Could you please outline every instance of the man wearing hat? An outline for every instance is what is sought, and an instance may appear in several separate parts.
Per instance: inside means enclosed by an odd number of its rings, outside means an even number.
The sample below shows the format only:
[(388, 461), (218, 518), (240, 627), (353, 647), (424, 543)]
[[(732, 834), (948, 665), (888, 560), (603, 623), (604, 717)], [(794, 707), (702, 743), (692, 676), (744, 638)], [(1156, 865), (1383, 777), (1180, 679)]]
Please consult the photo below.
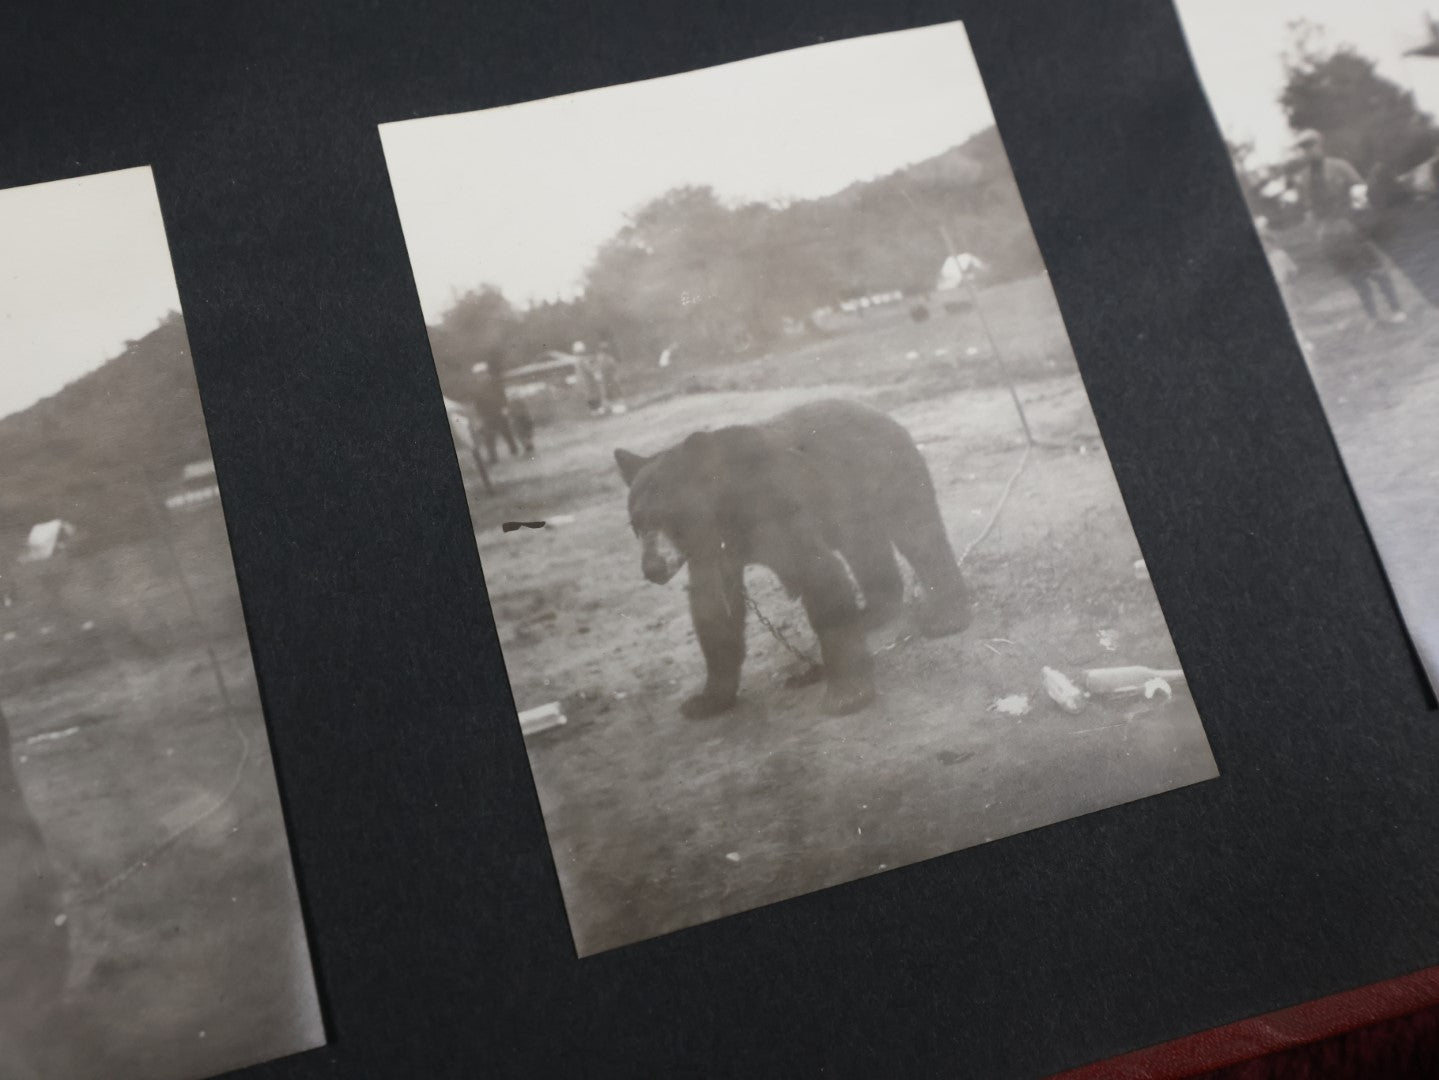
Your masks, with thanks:
[[(1295, 145), (1301, 160), (1296, 183), (1306, 215), (1314, 223), (1322, 252), (1333, 268), (1350, 283), (1372, 321), (1396, 324), (1406, 321), (1393, 281), (1378, 251), (1360, 229), (1356, 217), (1367, 206), (1367, 187), (1351, 163), (1341, 158), (1326, 156), (1322, 136), (1315, 130), (1304, 130), (1298, 135)], [(1376, 287), (1389, 307), (1389, 315), (1381, 317), (1374, 295)]]

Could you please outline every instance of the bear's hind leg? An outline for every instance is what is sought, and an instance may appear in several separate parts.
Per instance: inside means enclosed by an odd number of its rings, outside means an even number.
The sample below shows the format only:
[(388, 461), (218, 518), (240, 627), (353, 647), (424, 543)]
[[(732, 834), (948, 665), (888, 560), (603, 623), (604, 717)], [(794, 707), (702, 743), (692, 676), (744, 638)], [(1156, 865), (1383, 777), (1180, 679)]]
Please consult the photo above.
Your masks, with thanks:
[(937, 637), (958, 633), (967, 628), (971, 620), (971, 597), (948, 539), (931, 485), (927, 483), (921, 498), (918, 492), (913, 504), (893, 522), (893, 538), (895, 545), (913, 568), (922, 590), (923, 601), (919, 624), (926, 636)]
[(849, 543), (842, 552), (852, 571), (864, 597), (864, 610), (863, 617), (866, 628), (875, 629), (886, 625), (899, 615), (903, 605), (904, 582), (891, 541), (882, 529), (866, 528)]
[(873, 679), (873, 661), (866, 646), (862, 614), (856, 605), (850, 581), (837, 555), (826, 547), (814, 551), (802, 561), (803, 570), (797, 584), (808, 617), (819, 641), (826, 680), (826, 692), (822, 709), (830, 715), (843, 715), (857, 711), (872, 702), (876, 695)]
[(742, 567), (726, 563), (691, 563), (689, 574), (689, 600), (694, 627), (707, 667), (706, 683), (701, 692), (685, 700), (681, 707), (682, 715), (692, 719), (709, 717), (728, 711), (735, 702), (745, 650), (744, 635), (745, 611)]

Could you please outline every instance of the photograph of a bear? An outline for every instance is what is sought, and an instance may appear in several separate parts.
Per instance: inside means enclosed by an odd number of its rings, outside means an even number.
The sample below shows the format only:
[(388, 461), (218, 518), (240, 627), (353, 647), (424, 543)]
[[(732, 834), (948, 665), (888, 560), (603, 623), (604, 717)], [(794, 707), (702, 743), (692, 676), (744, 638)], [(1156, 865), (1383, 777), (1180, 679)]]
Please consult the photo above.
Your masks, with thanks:
[[(530, 403), (545, 453), (503, 459), (490, 493), (457, 427), (456, 451), (493, 622), (578, 956), (588, 956), (1216, 776), (1194, 701), (1180, 685), (1170, 697), (1088, 696), (1076, 713), (1050, 699), (1048, 668), (1080, 681), (1098, 664), (1182, 668), (1142, 557), (963, 27), (954, 23), (811, 47), (563, 97), (382, 125), (381, 136), (443, 394), (452, 403), (473, 397), (474, 366), (502, 353), (511, 399)], [(587, 368), (601, 341), (623, 370), (626, 409), (593, 410)], [(585, 168), (554, 169), (555, 152)]]
[(825, 400), (791, 409), (766, 422), (695, 432), (674, 447), (647, 458), (619, 448), (614, 457), (628, 487), (630, 522), (642, 545), (641, 570), (646, 580), (663, 585), (688, 566), (690, 611), (707, 670), (705, 686), (680, 706), (685, 717), (702, 718), (729, 711), (736, 699), (745, 651), (745, 567), (755, 564), (772, 570), (790, 596), (800, 599), (819, 644), (826, 687), (822, 708), (832, 716), (858, 711), (875, 699), (873, 660), (866, 647), (865, 630), (887, 624), (900, 613), (905, 583), (895, 551), (911, 565), (921, 590), (920, 629), (934, 637), (958, 633), (970, 623), (970, 599), (942, 519), (928, 467), (906, 428), (880, 411), (853, 401)]

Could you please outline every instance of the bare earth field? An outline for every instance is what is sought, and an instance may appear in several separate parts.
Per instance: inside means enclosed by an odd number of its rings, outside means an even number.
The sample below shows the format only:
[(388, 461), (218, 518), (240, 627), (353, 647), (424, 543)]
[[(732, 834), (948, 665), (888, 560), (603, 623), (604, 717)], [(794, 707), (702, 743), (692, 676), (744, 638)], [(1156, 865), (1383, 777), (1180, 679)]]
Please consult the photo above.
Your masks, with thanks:
[(1434, 539), (1439, 533), (1439, 423), (1439, 316), (1403, 278), (1397, 283), (1411, 321), (1403, 327), (1372, 327), (1351, 290), (1337, 277), (1316, 269), (1285, 290), (1289, 311), (1310, 344), (1309, 365), (1353, 486), (1417, 650), (1429, 668), (1432, 686), (1439, 688), (1439, 565), (1433, 557)]
[[(155, 539), (92, 551), (79, 548), (21, 572), (14, 603), (0, 612), (0, 653), (17, 775), (67, 888), (63, 905), (74, 952), (68, 987), (81, 1028), (53, 1033), (74, 1055), (65, 1080), (152, 1080), (204, 1076), (310, 1046), (322, 1037), (262, 716), (220, 514), (212, 507), (176, 516), (173, 553)], [(197, 620), (178, 585), (177, 554), (195, 591)]]
[[(1039, 669), (1121, 665), (1179, 666), (1151, 587), (1132, 565), (1140, 556), (1045, 280), (986, 289), (980, 299), (1041, 445), (1030, 452), (980, 319), (971, 311), (913, 324), (902, 310), (876, 312), (831, 336), (762, 358), (676, 374), (673, 388), (636, 400), (627, 415), (543, 426), (534, 460), (500, 461), (495, 498), (469, 487), (481, 558), (518, 709), (561, 701), (569, 724), (528, 738), (529, 753), (579, 953), (588, 954), (1216, 776), (1215, 767), (1191, 699), (1181, 689), (1170, 702), (1094, 698), (1072, 716), (1044, 697)], [(763, 419), (796, 403), (840, 397), (874, 404), (904, 423), (926, 454), (956, 552), (964, 552), (995, 522), (962, 565), (977, 595), (975, 624), (961, 637), (927, 641), (902, 624), (875, 636), (880, 702), (856, 715), (832, 719), (819, 713), (821, 687), (787, 688), (800, 661), (753, 620), (738, 708), (718, 720), (686, 721), (677, 708), (704, 676), (679, 578), (664, 588), (644, 583), (611, 450), (655, 451), (696, 429)], [(747, 581), (760, 608), (799, 649), (816, 651), (803, 612), (757, 567)], [(1033, 708), (1019, 717), (992, 708), (997, 698), (1029, 694)], [(545, 529), (501, 532), (506, 519), (548, 519)]]

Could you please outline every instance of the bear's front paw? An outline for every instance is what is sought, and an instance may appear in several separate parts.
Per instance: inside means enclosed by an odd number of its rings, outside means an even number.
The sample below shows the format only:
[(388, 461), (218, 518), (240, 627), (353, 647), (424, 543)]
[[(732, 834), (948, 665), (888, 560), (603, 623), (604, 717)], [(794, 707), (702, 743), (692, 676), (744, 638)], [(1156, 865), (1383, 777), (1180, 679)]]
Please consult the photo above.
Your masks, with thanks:
[(857, 712), (875, 700), (876, 692), (873, 683), (867, 680), (849, 680), (842, 682), (830, 682), (827, 687), (822, 706), (823, 712), (834, 717)]
[(688, 719), (701, 719), (716, 716), (728, 711), (734, 706), (735, 694), (717, 694), (706, 691), (686, 699), (681, 706), (681, 714)]

